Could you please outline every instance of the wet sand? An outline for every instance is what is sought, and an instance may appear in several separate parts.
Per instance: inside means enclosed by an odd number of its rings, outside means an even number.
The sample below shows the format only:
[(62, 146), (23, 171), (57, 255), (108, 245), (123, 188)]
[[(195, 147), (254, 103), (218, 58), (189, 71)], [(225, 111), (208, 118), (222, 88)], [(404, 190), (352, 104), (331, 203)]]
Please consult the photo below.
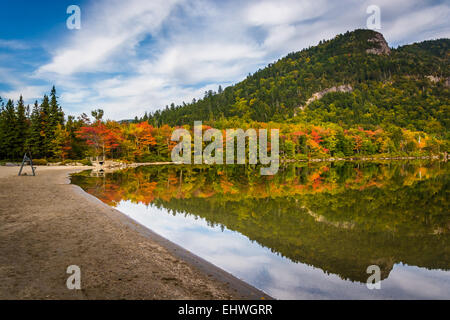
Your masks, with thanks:
[[(69, 184), (68, 174), (86, 169), (86, 167), (37, 167), (37, 177), (30, 176), (31, 170), (27, 167), (28, 176), (17, 177), (18, 167), (0, 167), (0, 299), (252, 299), (271, 298), (260, 291), (140, 225), (121, 213), (81, 190), (78, 186)], [(68, 290), (65, 283), (70, 275), (65, 272), (70, 265), (78, 265), (81, 270), (81, 290)]]

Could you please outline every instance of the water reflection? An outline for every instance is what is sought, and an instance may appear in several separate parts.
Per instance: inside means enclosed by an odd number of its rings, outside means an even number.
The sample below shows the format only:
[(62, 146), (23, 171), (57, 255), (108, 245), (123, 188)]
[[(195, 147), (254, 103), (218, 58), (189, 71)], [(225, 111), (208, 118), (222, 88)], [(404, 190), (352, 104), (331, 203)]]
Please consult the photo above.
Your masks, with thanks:
[[(89, 172), (74, 176), (72, 182), (80, 185), (87, 191), (120, 210), (156, 232), (237, 276), (277, 298), (349, 298), (450, 298), (450, 282), (449, 237), (450, 223), (448, 205), (448, 165), (440, 163), (349, 163), (310, 165), (302, 164), (286, 167), (273, 177), (260, 176), (257, 169), (238, 166), (216, 167), (144, 167), (107, 174), (102, 178), (91, 177)], [(367, 278), (366, 267), (372, 264), (378, 264), (382, 271), (382, 290), (368, 290), (365, 284)]]

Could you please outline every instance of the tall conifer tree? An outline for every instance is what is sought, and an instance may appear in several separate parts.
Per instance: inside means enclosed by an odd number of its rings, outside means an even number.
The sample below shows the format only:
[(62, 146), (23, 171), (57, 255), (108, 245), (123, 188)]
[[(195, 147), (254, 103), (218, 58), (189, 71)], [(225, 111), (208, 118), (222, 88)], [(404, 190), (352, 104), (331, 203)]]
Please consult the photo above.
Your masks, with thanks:
[(50, 111), (49, 98), (45, 94), (43, 100), (40, 106), (41, 133), (42, 139), (42, 144), (41, 149), (43, 157), (47, 157), (51, 156), (51, 152), (52, 140), (54, 139), (53, 134), (53, 130), (50, 117)]
[(43, 138), (41, 134), (42, 130), (41, 111), (40, 107), (37, 101), (35, 101), (32, 112), (30, 118), (30, 131), (27, 143), (34, 158), (42, 158), (42, 142)]
[(15, 109), (13, 100), (9, 99), (4, 109), (3, 114), (3, 122), (2, 126), (3, 136), (3, 141), (4, 153), (6, 154), (6, 158), (11, 159), (16, 159), (18, 155), (16, 151), (17, 139), (17, 130), (16, 125), (17, 123)]
[(24, 104), (23, 98), (21, 95), (17, 104), (16, 117), (16, 142), (14, 150), (16, 154), (21, 155), (27, 150), (26, 144), (26, 140), (28, 135), (29, 124), (26, 115), (26, 108)]

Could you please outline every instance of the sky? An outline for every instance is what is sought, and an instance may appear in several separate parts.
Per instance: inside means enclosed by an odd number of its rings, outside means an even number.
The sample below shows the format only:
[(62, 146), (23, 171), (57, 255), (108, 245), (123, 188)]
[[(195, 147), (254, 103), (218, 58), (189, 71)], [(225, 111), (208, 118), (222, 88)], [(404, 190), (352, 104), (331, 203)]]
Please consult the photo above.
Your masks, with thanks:
[[(208, 0), (87, 0), (79, 1), (53, 0), (0, 0), (0, 98), (17, 100), (22, 94), (26, 103), (38, 102), (55, 84), (60, 103), (66, 114), (76, 115), (98, 108), (104, 109), (106, 118), (115, 120), (130, 119), (165, 107), (173, 102), (179, 104), (203, 97), (205, 91), (228, 86), (243, 80), (246, 76), (290, 53), (318, 44), (320, 40), (333, 38), (337, 34), (360, 28), (367, 28), (367, 18), (373, 14), (365, 12), (371, 4), (380, 7), (381, 31), (391, 47), (426, 40), (450, 37), (450, 1), (402, 0), (343, 0), (339, 1), (317, 0), (218, 1)], [(66, 12), (69, 5), (77, 5), (80, 9), (81, 29), (68, 29), (66, 22), (71, 15)]]

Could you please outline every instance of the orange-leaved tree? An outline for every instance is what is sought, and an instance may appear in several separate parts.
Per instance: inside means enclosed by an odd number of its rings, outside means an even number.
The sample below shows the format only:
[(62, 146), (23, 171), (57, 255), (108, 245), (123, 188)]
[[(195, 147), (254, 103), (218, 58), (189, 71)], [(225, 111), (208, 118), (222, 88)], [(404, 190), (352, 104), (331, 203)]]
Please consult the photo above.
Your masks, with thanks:
[(100, 152), (105, 160), (106, 153), (118, 147), (121, 137), (118, 131), (113, 129), (108, 128), (105, 124), (100, 121), (96, 121), (93, 125), (81, 127), (79, 131), (76, 132), (78, 138), (85, 140), (88, 145), (92, 147), (95, 156), (98, 158)]

